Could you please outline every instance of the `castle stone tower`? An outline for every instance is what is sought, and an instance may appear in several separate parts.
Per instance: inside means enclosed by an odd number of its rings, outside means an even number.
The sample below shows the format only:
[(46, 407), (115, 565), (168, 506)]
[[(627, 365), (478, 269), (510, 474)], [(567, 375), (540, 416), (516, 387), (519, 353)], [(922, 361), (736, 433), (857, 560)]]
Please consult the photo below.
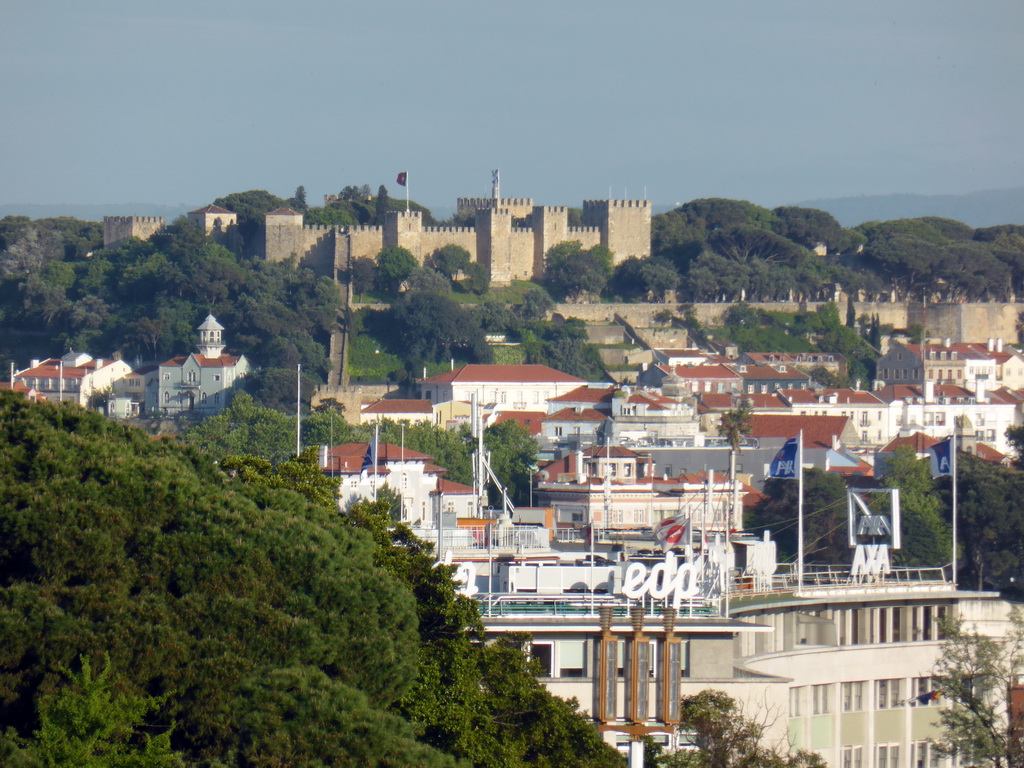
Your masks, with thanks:
[(532, 221), (534, 237), (534, 255), (533, 274), (535, 278), (540, 278), (543, 274), (545, 266), (545, 253), (556, 244), (575, 238), (569, 237), (568, 216), (568, 208), (564, 206), (534, 206), (532, 214)]
[(162, 217), (150, 216), (106, 216), (104, 220), (104, 248), (112, 248), (129, 239), (149, 240), (153, 235), (166, 227), (166, 219)]
[(477, 242), (477, 261), (485, 265), (489, 270), (491, 282), (498, 284), (507, 284), (513, 279), (511, 242), (513, 213), (506, 209), (481, 208), (476, 211), (475, 227)]
[(649, 200), (591, 200), (583, 202), (583, 222), (585, 226), (598, 227), (601, 232), (601, 244), (609, 248), (614, 254), (614, 258), (616, 265), (631, 257), (646, 258), (650, 256), (651, 231), (651, 205)]
[(409, 250), (421, 266), (424, 262), (425, 258), (431, 254), (426, 251), (425, 245), (421, 236), (423, 232), (422, 215), (421, 211), (387, 211), (385, 218), (383, 237), (383, 248), (398, 246)]
[(190, 212), (187, 215), (189, 221), (195, 224), (203, 230), (205, 234), (219, 244), (229, 248), (233, 247), (236, 238), (237, 214), (212, 204)]
[(268, 261), (277, 262), (282, 262), (293, 256), (300, 258), (306, 250), (302, 213), (286, 207), (281, 207), (268, 212), (265, 216), (265, 256)]

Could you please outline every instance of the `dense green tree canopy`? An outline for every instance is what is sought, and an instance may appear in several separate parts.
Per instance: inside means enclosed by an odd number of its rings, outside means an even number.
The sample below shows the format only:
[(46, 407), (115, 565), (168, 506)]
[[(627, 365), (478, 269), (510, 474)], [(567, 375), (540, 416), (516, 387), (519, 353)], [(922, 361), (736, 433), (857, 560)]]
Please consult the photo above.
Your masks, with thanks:
[(596, 295), (601, 293), (612, 275), (612, 254), (604, 246), (596, 246), (584, 250), (580, 241), (566, 241), (558, 244), (549, 249), (545, 256), (545, 279), (552, 289), (572, 300), (576, 300), (585, 295)]
[[(847, 564), (851, 562), (852, 553), (848, 545), (846, 519), (846, 486), (838, 475), (814, 469), (804, 471), (804, 523), (805, 559), (806, 563)], [(780, 560), (795, 562), (797, 555), (798, 527), (797, 510), (798, 484), (796, 480), (770, 479), (765, 482), (764, 491), (765, 496), (758, 504), (747, 523), (747, 528), (769, 529), (779, 548)]]
[(406, 249), (399, 246), (390, 246), (381, 250), (376, 257), (376, 280), (380, 290), (396, 294), (401, 288), (403, 284), (418, 268), (418, 264), (414, 256)]
[(410, 692), (417, 675), (418, 644), (416, 609), (410, 592), (375, 566), (371, 539), (345, 525), (333, 510), (311, 504), (294, 492), (229, 480), (209, 458), (70, 406), (33, 405), (9, 393), (0, 397), (0, 673), (0, 719), (26, 738), (38, 727), (36, 705), (59, 688), (62, 667), (73, 667), (81, 655), (107, 654), (130, 692), (164, 698), (149, 723), (175, 724), (170, 743), (189, 757), (242, 766), (244, 755), (304, 764), (317, 753), (347, 755), (348, 765), (414, 764), (450, 765), (443, 756), (416, 743), (413, 729), (385, 712)]

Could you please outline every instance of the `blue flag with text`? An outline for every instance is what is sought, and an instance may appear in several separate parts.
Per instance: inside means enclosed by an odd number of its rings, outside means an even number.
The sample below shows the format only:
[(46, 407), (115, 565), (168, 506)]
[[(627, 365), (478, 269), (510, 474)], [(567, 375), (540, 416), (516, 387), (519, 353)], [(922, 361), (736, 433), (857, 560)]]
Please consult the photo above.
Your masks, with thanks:
[(798, 464), (799, 438), (794, 436), (784, 444), (772, 461), (769, 468), (768, 477), (778, 479), (797, 479), (799, 468)]
[(952, 437), (939, 442), (927, 449), (930, 459), (932, 478), (952, 474)]

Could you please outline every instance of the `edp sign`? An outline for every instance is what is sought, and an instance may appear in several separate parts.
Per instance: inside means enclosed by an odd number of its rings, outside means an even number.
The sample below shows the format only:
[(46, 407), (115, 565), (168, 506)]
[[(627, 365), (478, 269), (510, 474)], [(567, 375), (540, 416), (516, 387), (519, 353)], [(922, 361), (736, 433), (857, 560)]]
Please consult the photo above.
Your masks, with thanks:
[(643, 563), (635, 562), (629, 564), (625, 572), (622, 591), (628, 598), (639, 600), (647, 596), (657, 600), (666, 600), (671, 598), (672, 607), (678, 610), (683, 600), (697, 597), (700, 593), (698, 566), (691, 562), (680, 562), (674, 553), (667, 552), (663, 561), (648, 569)]

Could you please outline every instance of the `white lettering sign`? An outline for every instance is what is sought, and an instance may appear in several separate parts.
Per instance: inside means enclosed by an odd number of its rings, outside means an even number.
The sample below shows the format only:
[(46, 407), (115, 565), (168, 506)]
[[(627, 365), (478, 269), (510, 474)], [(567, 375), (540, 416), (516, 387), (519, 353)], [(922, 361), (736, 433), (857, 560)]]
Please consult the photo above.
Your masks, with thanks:
[(627, 567), (624, 577), (623, 594), (632, 599), (642, 599), (646, 594), (656, 600), (662, 600), (672, 596), (672, 606), (678, 610), (683, 599), (697, 596), (699, 591), (696, 567), (691, 563), (678, 564), (678, 558), (671, 552), (667, 552), (664, 560), (651, 568), (649, 572), (644, 563), (634, 562)]
[(851, 571), (851, 576), (855, 577), (864, 575), (877, 576), (890, 572), (889, 548), (887, 544), (861, 544), (856, 547), (854, 560)]
[(472, 597), (477, 594), (479, 590), (476, 584), (476, 572), (472, 563), (464, 562), (459, 564), (455, 574), (452, 576), (454, 583), (462, 585), (458, 587), (458, 592), (467, 597)]

